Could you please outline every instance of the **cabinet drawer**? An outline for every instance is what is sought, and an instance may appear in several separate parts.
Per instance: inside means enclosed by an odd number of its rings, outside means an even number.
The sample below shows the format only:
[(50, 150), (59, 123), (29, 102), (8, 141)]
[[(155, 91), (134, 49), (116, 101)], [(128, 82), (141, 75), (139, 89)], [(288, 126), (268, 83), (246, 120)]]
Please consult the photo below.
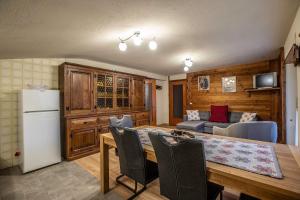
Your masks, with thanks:
[(147, 119), (143, 120), (137, 120), (136, 122), (136, 126), (140, 126), (149, 125), (149, 120)]
[(149, 113), (147, 112), (142, 112), (140, 113), (136, 113), (136, 120), (148, 119), (149, 117)]
[(104, 125), (109, 125), (109, 116), (100, 116), (99, 119), (99, 124)]
[(89, 127), (98, 125), (97, 124), (97, 117), (88, 117), (90, 118), (85, 118), (71, 119), (71, 123), (70, 124), (72, 129), (77, 129)]

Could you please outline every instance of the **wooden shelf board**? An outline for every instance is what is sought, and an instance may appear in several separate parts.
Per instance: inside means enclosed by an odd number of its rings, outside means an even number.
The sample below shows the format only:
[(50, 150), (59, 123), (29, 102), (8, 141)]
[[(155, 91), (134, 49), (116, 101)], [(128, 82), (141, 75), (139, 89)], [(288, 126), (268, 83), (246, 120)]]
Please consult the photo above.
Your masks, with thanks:
[(265, 91), (269, 91), (280, 90), (280, 87), (276, 87), (274, 88), (249, 88), (244, 90), (247, 92), (252, 92)]

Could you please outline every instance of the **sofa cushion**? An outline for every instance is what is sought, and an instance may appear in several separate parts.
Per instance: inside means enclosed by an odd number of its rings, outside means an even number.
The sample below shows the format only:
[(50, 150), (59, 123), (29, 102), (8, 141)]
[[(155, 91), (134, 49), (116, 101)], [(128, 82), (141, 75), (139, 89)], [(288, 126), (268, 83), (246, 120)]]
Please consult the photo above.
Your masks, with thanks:
[(181, 122), (176, 125), (176, 128), (179, 129), (185, 129), (197, 131), (201, 131), (203, 130), (205, 121), (183, 121), (185, 122)]
[(253, 121), (256, 117), (256, 113), (252, 113), (244, 112), (242, 115), (241, 120), (240, 118), (240, 122), (248, 122)]
[(215, 126), (220, 127), (222, 128), (225, 128), (232, 124), (233, 123), (226, 123), (212, 122), (206, 122), (204, 126), (207, 127), (213, 128), (211, 127)]
[(188, 121), (199, 121), (200, 119), (199, 111), (197, 110), (188, 110), (186, 111), (188, 116)]
[(228, 108), (227, 104), (226, 106), (217, 106), (211, 105), (211, 115), (209, 121), (214, 122), (218, 122), (227, 123), (228, 121)]
[(243, 114), (243, 112), (230, 112), (229, 115), (229, 123), (235, 123), (240, 122), (240, 120)]
[(210, 112), (206, 111), (199, 111), (200, 119), (202, 121), (209, 121), (210, 116)]

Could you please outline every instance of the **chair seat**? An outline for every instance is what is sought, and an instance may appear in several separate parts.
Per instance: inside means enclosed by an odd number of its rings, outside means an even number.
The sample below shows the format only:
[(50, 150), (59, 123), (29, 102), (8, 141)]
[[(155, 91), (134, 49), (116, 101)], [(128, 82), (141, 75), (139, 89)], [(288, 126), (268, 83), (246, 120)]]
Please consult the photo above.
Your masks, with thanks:
[(207, 182), (207, 200), (215, 200), (218, 196), (224, 189), (224, 187), (217, 184), (211, 182)]

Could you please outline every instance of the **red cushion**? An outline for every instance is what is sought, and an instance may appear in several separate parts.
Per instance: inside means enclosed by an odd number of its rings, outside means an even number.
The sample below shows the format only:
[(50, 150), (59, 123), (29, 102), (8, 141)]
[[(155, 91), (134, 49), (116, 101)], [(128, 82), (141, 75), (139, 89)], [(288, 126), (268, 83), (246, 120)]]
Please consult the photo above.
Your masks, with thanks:
[(213, 122), (217, 122), (228, 123), (228, 105), (224, 106), (217, 106), (211, 105), (211, 116), (209, 120), (209, 121)]

